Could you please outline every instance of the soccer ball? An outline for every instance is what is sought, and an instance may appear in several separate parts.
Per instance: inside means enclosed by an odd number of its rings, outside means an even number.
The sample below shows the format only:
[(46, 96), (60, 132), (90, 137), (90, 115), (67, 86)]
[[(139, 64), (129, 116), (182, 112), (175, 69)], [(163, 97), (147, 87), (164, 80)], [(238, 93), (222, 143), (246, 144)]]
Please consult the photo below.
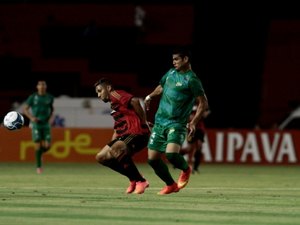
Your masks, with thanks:
[(22, 128), (24, 124), (24, 117), (19, 112), (15, 111), (9, 111), (5, 116), (3, 122), (4, 127), (5, 127), (9, 130), (17, 130)]

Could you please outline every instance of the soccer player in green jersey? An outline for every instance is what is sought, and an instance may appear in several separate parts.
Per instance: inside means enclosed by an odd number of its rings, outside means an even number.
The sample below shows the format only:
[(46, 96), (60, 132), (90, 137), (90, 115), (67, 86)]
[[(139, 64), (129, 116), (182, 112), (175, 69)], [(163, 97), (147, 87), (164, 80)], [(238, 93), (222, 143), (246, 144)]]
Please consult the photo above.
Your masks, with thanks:
[(23, 110), (24, 113), (28, 118), (30, 120), (32, 132), (32, 139), (36, 144), (36, 150), (35, 154), (36, 162), (36, 170), (38, 174), (42, 173), (42, 155), (50, 149), (51, 141), (51, 129), (50, 120), (52, 117), (54, 109), (53, 104), (54, 98), (51, 94), (47, 93), (47, 85), (45, 80), (39, 80), (36, 87), (37, 91), (29, 96), (25, 102)]
[[(144, 100), (146, 108), (149, 111), (150, 102), (153, 97), (160, 96), (160, 100), (158, 109), (155, 115), (155, 121), (148, 144), (148, 164), (152, 167), (156, 174), (166, 185), (158, 194), (162, 195), (177, 192), (187, 185), (192, 170), (184, 158), (179, 152), (187, 134), (189, 138), (193, 137), (195, 132), (197, 123), (199, 122), (208, 106), (207, 99), (201, 81), (192, 70), (190, 61), (191, 57), (189, 51), (185, 48), (179, 48), (174, 51), (172, 56), (174, 68), (171, 68), (161, 79), (158, 86)], [(180, 169), (181, 173), (177, 182), (172, 177), (166, 164), (162, 158), (164, 154), (169, 162), (176, 168)], [(189, 119), (195, 100), (199, 103), (197, 107), (195, 115), (190, 122)], [(186, 132), (188, 128), (188, 133)]]

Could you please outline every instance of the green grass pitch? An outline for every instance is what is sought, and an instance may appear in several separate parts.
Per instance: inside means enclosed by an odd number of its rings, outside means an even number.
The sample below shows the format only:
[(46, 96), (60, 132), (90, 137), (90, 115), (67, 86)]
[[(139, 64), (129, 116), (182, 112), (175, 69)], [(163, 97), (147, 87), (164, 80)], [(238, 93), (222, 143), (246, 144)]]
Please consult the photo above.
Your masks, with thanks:
[[(162, 196), (156, 194), (164, 185), (147, 164), (137, 164), (140, 170), (150, 182), (150, 186), (143, 195), (132, 194), (127, 196), (124, 192), (129, 182), (126, 178), (98, 164), (70, 163), (46, 163), (44, 173), (37, 176), (33, 163), (0, 163), (0, 225), (7, 225), (110, 225), (238, 225), (296, 225), (300, 224), (300, 166), (292, 166), (222, 165), (203, 164), (200, 174), (193, 174), (188, 185), (178, 193)], [(169, 167), (172, 174), (177, 179), (179, 171)]]

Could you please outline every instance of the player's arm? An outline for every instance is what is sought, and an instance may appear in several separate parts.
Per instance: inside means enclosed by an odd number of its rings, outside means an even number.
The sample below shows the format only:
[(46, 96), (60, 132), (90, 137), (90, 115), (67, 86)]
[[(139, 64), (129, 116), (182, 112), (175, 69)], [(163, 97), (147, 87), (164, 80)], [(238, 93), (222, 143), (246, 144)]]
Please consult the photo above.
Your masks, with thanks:
[(189, 133), (189, 137), (192, 137), (194, 135), (196, 128), (197, 123), (201, 120), (202, 116), (203, 118), (206, 110), (207, 112), (208, 107), (208, 103), (206, 95), (202, 95), (204, 96), (199, 96), (196, 98), (196, 102), (198, 102), (198, 103), (195, 115), (194, 116), (190, 122), (188, 124)]
[(147, 121), (147, 116), (142, 106), (141, 105), (140, 100), (137, 98), (133, 97), (130, 102), (131, 105), (134, 109), (136, 113), (140, 119), (142, 124), (146, 124), (147, 125), (149, 130), (151, 130), (153, 125), (151, 122)]
[(136, 113), (140, 119), (142, 123), (142, 124), (146, 124), (147, 122), (147, 120), (145, 112), (142, 107), (138, 98), (135, 97), (131, 98), (130, 103), (130, 104), (133, 108)]
[(30, 121), (34, 122), (38, 122), (38, 118), (34, 117), (30, 112), (30, 107), (26, 102), (23, 107), (23, 113)]
[(148, 110), (149, 110), (150, 105), (150, 101), (153, 100), (151, 99), (157, 96), (160, 96), (161, 95), (163, 91), (163, 87), (160, 85), (159, 85), (153, 90), (155, 91), (152, 91), (149, 95), (148, 94), (144, 100), (145, 106), (147, 111)]
[(54, 123), (53, 122), (55, 117), (54, 112), (54, 108), (53, 103), (50, 107), (50, 112), (51, 110), (49, 121), (50, 124)]

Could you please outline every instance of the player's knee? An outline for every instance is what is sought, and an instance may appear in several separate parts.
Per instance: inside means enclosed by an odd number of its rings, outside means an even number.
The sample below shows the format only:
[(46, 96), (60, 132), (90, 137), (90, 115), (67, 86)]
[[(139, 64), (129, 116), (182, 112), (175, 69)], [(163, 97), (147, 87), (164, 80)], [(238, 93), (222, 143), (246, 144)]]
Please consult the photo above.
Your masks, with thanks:
[(103, 154), (99, 153), (95, 156), (96, 161), (102, 164), (107, 160), (107, 156)]

